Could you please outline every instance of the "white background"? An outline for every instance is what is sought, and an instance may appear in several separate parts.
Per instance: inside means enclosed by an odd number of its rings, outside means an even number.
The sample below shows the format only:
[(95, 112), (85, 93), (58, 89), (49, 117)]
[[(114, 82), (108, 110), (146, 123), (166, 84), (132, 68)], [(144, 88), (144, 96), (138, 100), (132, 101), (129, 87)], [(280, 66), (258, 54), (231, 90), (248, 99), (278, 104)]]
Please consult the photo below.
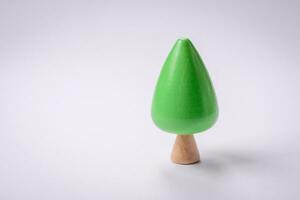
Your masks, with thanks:
[[(208, 199), (273, 199), (299, 199), (300, 155), (299, 151), (300, 87), (300, 54), (300, 5), (299, 1), (138, 1), (11, 1), (0, 0), (0, 200), (131, 199)], [(153, 91), (162, 65), (173, 44), (180, 37), (189, 37), (199, 51), (210, 73), (217, 94), (220, 110), (219, 120), (213, 128), (196, 137), (202, 161), (199, 165), (183, 166), (171, 164), (170, 154), (175, 137), (158, 129), (151, 121), (150, 110)]]

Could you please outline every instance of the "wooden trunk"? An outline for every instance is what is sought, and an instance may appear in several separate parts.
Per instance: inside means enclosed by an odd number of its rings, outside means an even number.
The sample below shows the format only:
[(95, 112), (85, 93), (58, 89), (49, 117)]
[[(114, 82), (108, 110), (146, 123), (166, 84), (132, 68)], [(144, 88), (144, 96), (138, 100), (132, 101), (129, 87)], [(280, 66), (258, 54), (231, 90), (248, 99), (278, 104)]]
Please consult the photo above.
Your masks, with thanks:
[(192, 164), (196, 163), (200, 161), (200, 158), (196, 142), (193, 135), (177, 135), (175, 143), (173, 147), (173, 149), (171, 157), (172, 161), (177, 164), (184, 164), (182, 165)]

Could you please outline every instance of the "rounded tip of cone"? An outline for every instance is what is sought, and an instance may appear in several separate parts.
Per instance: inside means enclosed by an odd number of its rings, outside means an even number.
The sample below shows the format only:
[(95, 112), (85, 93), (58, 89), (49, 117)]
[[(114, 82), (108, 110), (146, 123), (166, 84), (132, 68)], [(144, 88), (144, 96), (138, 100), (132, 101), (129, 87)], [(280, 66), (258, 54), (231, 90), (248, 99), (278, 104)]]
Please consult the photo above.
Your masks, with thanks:
[(182, 37), (184, 38), (179, 38), (176, 43), (177, 45), (181, 46), (184, 45), (182, 46), (190, 45), (192, 43), (190, 39), (188, 38)]
[(190, 39), (186, 37), (181, 37), (183, 38), (179, 38), (178, 41), (186, 42), (191, 40)]

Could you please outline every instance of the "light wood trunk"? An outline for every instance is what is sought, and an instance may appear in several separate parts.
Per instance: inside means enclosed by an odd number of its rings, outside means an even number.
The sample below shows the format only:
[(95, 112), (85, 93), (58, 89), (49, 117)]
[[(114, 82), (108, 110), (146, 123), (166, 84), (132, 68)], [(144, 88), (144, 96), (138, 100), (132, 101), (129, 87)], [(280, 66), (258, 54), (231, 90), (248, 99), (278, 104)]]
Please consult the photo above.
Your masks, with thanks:
[(188, 164), (192, 164), (196, 163), (200, 161), (200, 158), (196, 142), (193, 135), (177, 135), (175, 143), (173, 147), (173, 149), (171, 157), (172, 161), (177, 164), (184, 164), (184, 165)]

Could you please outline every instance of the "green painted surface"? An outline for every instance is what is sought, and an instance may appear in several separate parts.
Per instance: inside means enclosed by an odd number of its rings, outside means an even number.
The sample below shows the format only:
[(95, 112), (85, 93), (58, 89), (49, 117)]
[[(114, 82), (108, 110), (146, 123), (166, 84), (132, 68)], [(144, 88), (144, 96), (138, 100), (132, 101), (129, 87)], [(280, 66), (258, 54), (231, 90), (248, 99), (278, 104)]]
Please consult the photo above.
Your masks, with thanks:
[(215, 93), (208, 73), (197, 51), (189, 39), (179, 39), (173, 47), (166, 60), (161, 71), (156, 87), (152, 104), (152, 118), (155, 124), (161, 129), (170, 133), (183, 134), (192, 134), (204, 131), (212, 126), (216, 122), (218, 115), (218, 108)]

